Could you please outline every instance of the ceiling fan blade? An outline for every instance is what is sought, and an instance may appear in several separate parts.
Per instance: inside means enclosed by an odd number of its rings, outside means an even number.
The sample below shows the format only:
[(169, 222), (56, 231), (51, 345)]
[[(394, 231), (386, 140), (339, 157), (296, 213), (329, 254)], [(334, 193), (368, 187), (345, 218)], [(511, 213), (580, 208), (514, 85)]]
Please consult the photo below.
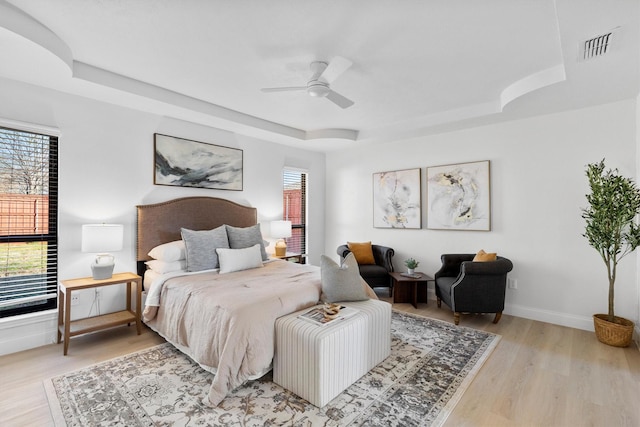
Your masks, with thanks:
[(343, 96), (339, 94), (334, 91), (330, 91), (326, 96), (326, 98), (342, 108), (345, 109), (355, 104), (354, 103), (354, 102)]
[(318, 79), (326, 69), (328, 65), (326, 62), (320, 61), (315, 61), (310, 64), (310, 68), (313, 73), (309, 81), (313, 81)]
[(352, 62), (345, 58), (339, 56), (335, 56), (331, 61), (326, 68), (319, 77), (323, 79), (329, 83), (332, 83), (336, 79), (349, 68), (352, 66)]
[(286, 87), (266, 88), (262, 88), (261, 91), (264, 92), (275, 92), (290, 91), (294, 91), (305, 90), (308, 88), (305, 86), (301, 87)]

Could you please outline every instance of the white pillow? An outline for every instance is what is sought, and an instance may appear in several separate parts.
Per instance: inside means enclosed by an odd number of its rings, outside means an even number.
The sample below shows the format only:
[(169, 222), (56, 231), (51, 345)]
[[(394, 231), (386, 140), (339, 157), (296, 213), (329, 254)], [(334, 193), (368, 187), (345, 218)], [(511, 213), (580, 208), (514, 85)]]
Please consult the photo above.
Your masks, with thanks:
[(186, 260), (173, 261), (169, 262), (157, 260), (152, 260), (145, 263), (150, 269), (158, 273), (163, 274), (175, 271), (186, 271)]
[(159, 245), (153, 248), (147, 255), (157, 260), (168, 262), (177, 261), (186, 259), (186, 255), (184, 242), (181, 240), (179, 240)]
[(217, 248), (216, 251), (217, 252), (220, 266), (219, 274), (249, 269), (263, 266), (260, 244), (255, 244), (255, 245), (247, 248), (239, 249), (231, 249)]

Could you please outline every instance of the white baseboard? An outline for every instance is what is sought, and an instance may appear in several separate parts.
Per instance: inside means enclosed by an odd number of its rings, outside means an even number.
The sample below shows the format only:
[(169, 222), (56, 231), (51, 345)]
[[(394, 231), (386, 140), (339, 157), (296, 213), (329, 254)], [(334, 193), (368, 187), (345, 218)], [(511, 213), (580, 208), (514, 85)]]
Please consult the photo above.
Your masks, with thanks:
[[(514, 316), (549, 323), (590, 331), (594, 330), (592, 317), (579, 316), (545, 310), (538, 309), (511, 304), (507, 304), (503, 313)], [(436, 300), (435, 290), (429, 288), (427, 292), (427, 298), (430, 300)]]
[(0, 319), (0, 355), (9, 354), (41, 346), (50, 344), (55, 342), (57, 338), (57, 310), (49, 310), (41, 312), (34, 313), (2, 319)]
[[(57, 337), (57, 309), (43, 312), (36, 313), (4, 319), (0, 319), (0, 356), (54, 343)], [(575, 328), (589, 331), (593, 331), (593, 322), (592, 317), (578, 316), (546, 310), (537, 309), (516, 305), (506, 305), (504, 314)], [(640, 351), (640, 324), (635, 324), (634, 339)], [(428, 293), (428, 300), (435, 300), (435, 292), (429, 288)]]
[(527, 307), (516, 305), (508, 305), (505, 306), (504, 314), (511, 315), (528, 319), (535, 320), (588, 331), (594, 331), (593, 320), (592, 316), (581, 316)]
[[(569, 314), (537, 309), (515, 305), (506, 305), (504, 314), (555, 324), (593, 332), (594, 331), (593, 318), (592, 316), (587, 317), (583, 316), (569, 315)], [(633, 342), (634, 340), (636, 348), (640, 351), (640, 326), (638, 323), (635, 324)]]

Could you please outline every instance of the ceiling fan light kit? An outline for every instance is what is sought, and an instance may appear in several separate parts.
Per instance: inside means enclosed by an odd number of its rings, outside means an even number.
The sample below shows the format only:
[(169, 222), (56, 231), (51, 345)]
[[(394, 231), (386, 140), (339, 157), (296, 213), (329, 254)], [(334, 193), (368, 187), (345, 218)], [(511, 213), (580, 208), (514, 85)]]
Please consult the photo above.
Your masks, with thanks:
[(315, 61), (310, 64), (310, 68), (313, 74), (305, 87), (289, 87), (263, 88), (262, 92), (271, 92), (298, 91), (305, 90), (309, 96), (319, 98), (325, 98), (344, 109), (352, 106), (354, 102), (332, 90), (329, 86), (334, 80), (351, 67), (352, 62), (344, 58), (337, 56), (328, 64), (322, 61)]
[(320, 82), (314, 81), (310, 81), (307, 87), (307, 92), (310, 96), (315, 97), (326, 97), (330, 90), (328, 84), (324, 84)]

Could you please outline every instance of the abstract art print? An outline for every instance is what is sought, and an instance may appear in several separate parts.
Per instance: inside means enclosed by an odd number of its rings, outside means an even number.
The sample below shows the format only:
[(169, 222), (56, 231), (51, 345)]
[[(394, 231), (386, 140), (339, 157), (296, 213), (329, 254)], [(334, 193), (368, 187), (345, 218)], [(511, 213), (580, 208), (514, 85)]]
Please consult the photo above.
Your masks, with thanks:
[(239, 191), (243, 189), (243, 151), (241, 150), (159, 134), (154, 134), (155, 156), (154, 154), (155, 167), (154, 184), (174, 186), (229, 190), (235, 190)]
[(416, 229), (421, 228), (421, 169), (413, 169), (396, 171), (373, 173), (374, 228), (393, 228)]
[(427, 228), (432, 229), (490, 231), (490, 161), (482, 161), (431, 167), (427, 167)]

